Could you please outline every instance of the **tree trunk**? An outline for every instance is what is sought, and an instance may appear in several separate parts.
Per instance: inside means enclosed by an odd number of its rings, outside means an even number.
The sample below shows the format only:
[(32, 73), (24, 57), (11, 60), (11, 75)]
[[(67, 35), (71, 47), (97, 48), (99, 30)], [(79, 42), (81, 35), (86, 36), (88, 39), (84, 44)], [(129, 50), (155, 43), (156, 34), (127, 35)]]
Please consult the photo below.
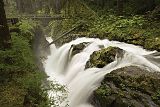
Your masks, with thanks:
[(25, 12), (25, 7), (24, 0), (16, 0), (15, 3), (16, 1), (16, 5), (17, 9), (21, 14)]
[(118, 15), (123, 15), (123, 0), (117, 0), (117, 9)]
[(4, 50), (10, 48), (11, 44), (11, 37), (9, 32), (9, 28), (7, 24), (7, 21), (5, 12), (4, 8), (4, 4), (3, 0), (0, 0), (0, 49)]

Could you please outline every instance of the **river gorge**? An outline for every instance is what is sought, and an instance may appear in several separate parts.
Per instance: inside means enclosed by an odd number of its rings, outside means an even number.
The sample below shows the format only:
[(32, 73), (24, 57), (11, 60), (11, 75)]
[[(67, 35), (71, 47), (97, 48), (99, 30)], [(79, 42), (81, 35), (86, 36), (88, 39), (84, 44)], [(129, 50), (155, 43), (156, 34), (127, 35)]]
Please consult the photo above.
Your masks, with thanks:
[[(116, 41), (110, 41), (106, 39), (102, 40), (101, 40), (97, 38), (88, 38), (82, 37), (84, 38), (79, 38), (63, 45), (63, 46), (57, 48), (54, 44), (50, 46), (50, 49), (51, 53), (48, 57), (44, 64), (45, 71), (49, 77), (49, 80), (55, 80), (55, 79), (60, 83), (66, 86), (68, 90), (68, 94), (67, 101), (64, 101), (61, 105), (61, 107), (62, 107), (68, 103), (69, 107), (105, 107), (105, 105), (95, 104), (93, 100), (92, 101), (93, 93), (99, 87), (101, 87), (101, 82), (104, 80), (105, 76), (111, 72), (122, 68), (129, 67), (130, 72), (134, 71), (133, 72), (133, 75), (135, 75), (137, 71), (136, 70), (139, 70), (143, 72), (142, 74), (149, 72), (153, 73), (154, 72), (159, 72), (160, 71), (160, 67), (159, 60), (160, 62), (160, 57), (156, 51), (148, 51), (139, 46), (134, 45)], [(109, 63), (104, 64), (104, 67), (99, 65), (97, 65), (94, 63), (100, 61), (108, 57), (112, 59)], [(83, 43), (85, 43), (84, 44), (83, 48), (76, 53), (72, 52), (74, 51), (74, 46), (76, 46)], [(159, 107), (158, 104), (154, 103), (154, 101), (148, 103), (150, 107)], [(109, 48), (114, 48), (117, 50), (112, 52), (112, 54), (106, 54), (108, 52)], [(92, 58), (95, 60), (90, 61), (90, 64), (86, 69), (86, 63)], [(99, 52), (95, 57), (91, 57), (95, 52)], [(50, 43), (52, 40), (51, 38), (47, 38), (47, 39)], [(106, 53), (104, 54), (103, 54), (105, 50), (106, 48)], [(102, 59), (98, 58), (100, 57), (104, 57)], [(51, 97), (52, 96), (52, 92), (50, 92)], [(91, 66), (91, 64), (94, 65), (96, 66)], [(120, 72), (124, 70), (119, 70)], [(101, 51), (103, 52), (101, 54), (100, 51)], [(93, 102), (92, 104), (89, 103)], [(111, 56), (106, 56), (109, 55)], [(159, 75), (158, 73), (156, 74)]]

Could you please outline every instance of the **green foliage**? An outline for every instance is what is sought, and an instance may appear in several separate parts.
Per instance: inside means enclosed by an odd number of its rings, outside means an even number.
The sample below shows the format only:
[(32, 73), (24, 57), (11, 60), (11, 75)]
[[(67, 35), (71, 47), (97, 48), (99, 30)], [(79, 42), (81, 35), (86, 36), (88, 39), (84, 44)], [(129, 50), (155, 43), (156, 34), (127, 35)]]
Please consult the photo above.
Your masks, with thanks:
[[(64, 86), (62, 86), (54, 82), (54, 84), (49, 83), (46, 87), (47, 80), (44, 79), (46, 79), (46, 75), (44, 72), (40, 71), (39, 70), (35, 63), (33, 54), (31, 48), (31, 42), (33, 38), (34, 34), (32, 33), (37, 24), (30, 21), (31, 22), (24, 20), (26, 21), (23, 21), (17, 25), (16, 26), (19, 30), (20, 28), (20, 33), (11, 33), (12, 41), (12, 45), (11, 49), (5, 50), (6, 51), (0, 50), (0, 87), (0, 96), (2, 97), (0, 100), (0, 105), (3, 107), (23, 107), (21, 106), (30, 107), (49, 107), (52, 105), (56, 106), (54, 107), (59, 107), (57, 103), (57, 101), (61, 101), (63, 100), (59, 100), (63, 98), (64, 101), (64, 96), (66, 93)], [(63, 92), (63, 97), (59, 95), (57, 100), (55, 97), (53, 97), (49, 99), (48, 92), (52, 90), (54, 92), (60, 93)]]
[(141, 29), (146, 26), (146, 20), (142, 18), (144, 17), (139, 16), (127, 17), (127, 18), (123, 16), (118, 16), (120, 17), (113, 15), (107, 15), (109, 16), (104, 16), (98, 19), (96, 20), (98, 21), (94, 21), (93, 25), (90, 30), (90, 31), (94, 33), (99, 33), (103, 34), (104, 32), (117, 34), (122, 35), (127, 32), (130, 31), (130, 32), (136, 29)]
[(6, 7), (5, 6), (5, 10), (7, 17), (13, 17), (17, 16), (18, 12), (17, 14), (16, 5), (16, 4), (14, 0), (9, 0), (11, 1), (4, 0), (4, 3)]
[(153, 97), (152, 95), (152, 99), (155, 100), (159, 100), (160, 98), (160, 91), (159, 89)]
[[(71, 0), (67, 1), (67, 2), (62, 9), (62, 15), (63, 15), (67, 18), (63, 20), (59, 20), (57, 21), (55, 20), (50, 22), (49, 27), (48, 25), (47, 30), (50, 29), (51, 29), (50, 31), (50, 35), (54, 36), (55, 37), (62, 33), (67, 31), (76, 26), (80, 23), (85, 22), (89, 22), (87, 21), (91, 22), (88, 20), (92, 20), (92, 21), (97, 17), (98, 17), (96, 13), (86, 5), (83, 1), (77, 0)], [(85, 25), (79, 29), (77, 30), (79, 31), (86, 30), (86, 27), (88, 30), (88, 26), (85, 26)], [(76, 31), (75, 32), (76, 34)]]
[[(155, 50), (155, 49), (159, 51), (160, 49), (160, 45), (159, 41), (160, 35), (160, 25), (159, 21), (154, 20), (143, 16), (143, 15), (123, 16), (118, 16), (110, 12), (105, 13), (104, 15), (100, 15), (100, 17), (94, 14), (88, 16), (88, 11), (84, 11), (83, 14), (80, 14), (81, 12), (78, 14), (72, 13), (72, 18), (64, 20), (60, 22), (54, 21), (56, 22), (51, 22), (50, 26), (49, 26), (51, 29), (51, 35), (55, 36), (63, 33), (70, 29), (78, 23), (80, 22), (84, 22), (83, 26), (73, 32), (72, 33), (84, 35), (91, 37), (93, 37), (90, 35), (97, 35), (98, 38), (102, 38), (103, 39), (107, 38), (107, 39), (120, 41), (128, 43), (132, 43), (132, 44), (144, 46), (146, 49)], [(99, 11), (97, 11), (97, 14), (99, 14)]]
[(61, 34), (63, 32), (62, 27), (62, 21), (60, 20), (56, 20), (58, 21), (51, 21), (48, 26), (47, 25), (46, 31), (49, 31), (49, 35), (56, 37), (57, 37), (57, 35)]
[[(0, 89), (1, 91), (1, 95), (5, 98), (0, 101), (1, 102), (5, 100), (6, 100), (3, 106), (5, 107), (7, 103), (8, 104), (11, 105), (7, 107), (14, 107), (15, 105), (19, 106), (23, 104), (27, 99), (28, 102), (32, 102), (33, 104), (37, 104), (39, 105), (47, 99), (46, 95), (43, 92), (41, 88), (42, 80), (44, 78), (44, 74), (38, 70), (33, 59), (33, 57), (31, 49), (29, 48), (30, 46), (27, 40), (23, 37), (18, 36), (18, 34), (12, 34), (12, 48), (8, 50), (4, 51), (0, 50), (0, 75), (1, 73), (0, 78), (1, 78), (0, 82), (1, 86), (2, 84), (5, 86)], [(12, 96), (12, 94), (14, 91), (17, 95), (16, 96)], [(4, 93), (9, 93), (5, 95)], [(27, 96), (27, 98), (24, 97)]]
[(17, 24), (17, 25), (21, 32), (21, 35), (30, 41), (32, 40), (34, 35), (33, 32), (35, 27), (38, 26), (38, 22), (34, 21), (30, 19), (26, 19), (28, 20), (23, 20)]
[(100, 18), (93, 22), (89, 25), (89, 35), (97, 34), (99, 38), (107, 38), (111, 40), (115, 40), (125, 42), (143, 46), (147, 49), (156, 50), (160, 51), (160, 45), (159, 41), (160, 37), (160, 23), (157, 21), (152, 20), (145, 18), (142, 16), (133, 16), (128, 17), (122, 16), (108, 15), (106, 16), (100, 17)]
[(33, 58), (30, 47), (28, 43), (28, 40), (27, 40), (23, 38), (24, 37), (20, 38), (16, 36), (18, 34), (14, 34), (13, 36), (12, 34), (12, 49), (4, 51), (0, 50), (0, 60), (1, 58), (0, 68), (3, 71), (10, 73), (10, 72), (12, 73), (16, 73), (14, 74), (20, 73), (24, 74), (27, 71), (31, 71), (35, 69), (33, 59), (31, 58)]

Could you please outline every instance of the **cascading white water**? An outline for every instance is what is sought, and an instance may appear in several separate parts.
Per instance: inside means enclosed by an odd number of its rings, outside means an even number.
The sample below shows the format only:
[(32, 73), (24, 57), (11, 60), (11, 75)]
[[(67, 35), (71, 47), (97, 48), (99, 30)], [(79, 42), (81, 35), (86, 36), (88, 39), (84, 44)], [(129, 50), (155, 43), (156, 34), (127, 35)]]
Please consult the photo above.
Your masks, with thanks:
[[(152, 51), (147, 51), (138, 46), (133, 45), (119, 42), (115, 41), (103, 40), (92, 38), (79, 38), (69, 43), (65, 44), (61, 47), (57, 49), (56, 49), (55, 45), (50, 46), (51, 50), (51, 54), (46, 61), (44, 65), (45, 69), (46, 72), (49, 77), (50, 80), (54, 80), (56, 78), (60, 83), (64, 84), (68, 87), (69, 91), (68, 100), (69, 107), (94, 107), (86, 102), (88, 99), (92, 93), (99, 85), (105, 75), (118, 68), (133, 65), (137, 66), (144, 67), (150, 71), (160, 71), (160, 69), (159, 65), (148, 60), (146, 57), (147, 56), (151, 54), (155, 53), (155, 51), (151, 52)], [(92, 68), (85, 70), (85, 65), (91, 54), (95, 51), (100, 50), (99, 46), (102, 45), (106, 48), (110, 46), (118, 47), (124, 50), (125, 52), (122, 58), (118, 58), (113, 62), (107, 65), (103, 68), (102, 69), (96, 68)], [(75, 55), (69, 60), (71, 50), (70, 49), (73, 44), (78, 44), (84, 42), (90, 42), (90, 44), (81, 52)], [(154, 59), (159, 59), (159, 56), (154, 56), (153, 55)]]

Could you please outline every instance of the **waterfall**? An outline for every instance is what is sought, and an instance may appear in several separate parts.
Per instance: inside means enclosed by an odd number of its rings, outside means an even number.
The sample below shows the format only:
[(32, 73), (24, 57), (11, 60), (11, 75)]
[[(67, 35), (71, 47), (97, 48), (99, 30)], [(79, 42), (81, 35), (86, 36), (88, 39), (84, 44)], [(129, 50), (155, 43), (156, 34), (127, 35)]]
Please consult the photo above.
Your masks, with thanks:
[[(46, 72), (49, 77), (49, 80), (54, 80), (56, 77), (56, 80), (60, 82), (58, 83), (65, 84), (68, 88), (69, 92), (67, 102), (68, 100), (69, 107), (93, 107), (93, 106), (87, 103), (87, 101), (92, 93), (100, 84), (106, 74), (109, 73), (114, 70), (119, 68), (132, 65), (142, 67), (146, 69), (148, 69), (148, 71), (160, 71), (160, 66), (155, 62), (156, 60), (149, 61), (151, 60), (148, 60), (152, 58), (156, 59), (160, 59), (158, 55), (152, 55), (156, 53), (156, 51), (148, 51), (138, 46), (133, 45), (115, 41), (110, 41), (106, 39), (105, 40), (101, 40), (96, 38), (79, 38), (77, 39), (65, 44), (59, 48), (56, 48), (54, 44), (50, 46), (51, 51), (51, 55), (49, 55), (44, 65), (45, 69)], [(124, 50), (124, 54), (122, 58), (117, 58), (111, 63), (107, 65), (103, 68), (90, 68), (85, 70), (85, 65), (86, 63), (89, 59), (91, 54), (95, 51), (96, 51), (100, 50), (99, 46), (100, 46), (102, 45), (106, 48), (110, 46), (119, 47), (119, 48)], [(83, 49), (83, 51), (77, 54), (72, 57), (70, 56), (72, 51), (71, 47), (75, 44), (84, 43), (82, 42), (86, 42), (91, 43)], [(63, 105), (60, 106), (63, 107)]]

